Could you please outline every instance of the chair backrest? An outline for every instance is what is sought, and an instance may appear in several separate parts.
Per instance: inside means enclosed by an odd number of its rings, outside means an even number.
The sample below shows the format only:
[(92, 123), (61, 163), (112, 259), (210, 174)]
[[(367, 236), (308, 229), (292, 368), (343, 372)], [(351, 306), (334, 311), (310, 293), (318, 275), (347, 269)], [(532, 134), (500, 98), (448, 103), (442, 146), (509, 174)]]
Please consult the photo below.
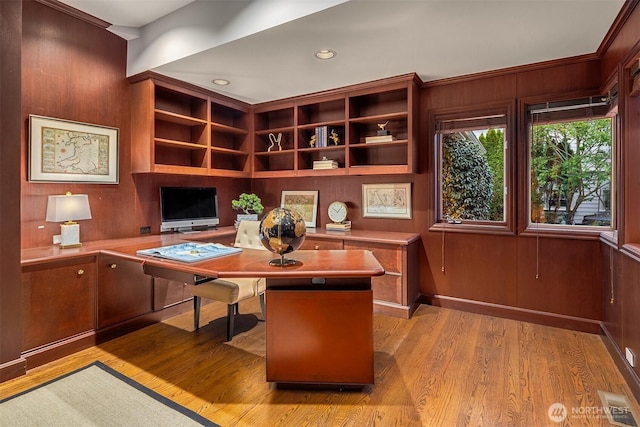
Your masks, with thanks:
[(259, 227), (261, 221), (244, 220), (239, 223), (234, 245), (235, 247), (255, 249), (268, 250), (261, 244)]

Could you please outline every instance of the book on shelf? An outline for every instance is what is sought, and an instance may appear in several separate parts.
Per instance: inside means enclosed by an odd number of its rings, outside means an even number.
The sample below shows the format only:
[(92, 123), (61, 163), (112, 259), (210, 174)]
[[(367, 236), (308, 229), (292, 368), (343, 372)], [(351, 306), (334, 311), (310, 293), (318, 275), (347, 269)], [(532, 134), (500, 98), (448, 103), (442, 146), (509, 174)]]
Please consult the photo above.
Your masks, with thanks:
[(321, 160), (313, 161), (313, 169), (316, 170), (334, 169), (338, 168), (338, 162), (334, 160), (326, 160), (325, 159)]
[(319, 126), (315, 128), (310, 144), (309, 142), (309, 147), (324, 148), (331, 146), (336, 146), (341, 144), (340, 140), (340, 136), (336, 129), (326, 126)]
[(327, 231), (349, 231), (351, 228), (351, 221), (344, 221), (340, 223), (327, 223), (325, 227)]
[(365, 137), (365, 143), (375, 143), (388, 142), (392, 142), (394, 138), (393, 137), (392, 135), (379, 135), (375, 136), (369, 136)]

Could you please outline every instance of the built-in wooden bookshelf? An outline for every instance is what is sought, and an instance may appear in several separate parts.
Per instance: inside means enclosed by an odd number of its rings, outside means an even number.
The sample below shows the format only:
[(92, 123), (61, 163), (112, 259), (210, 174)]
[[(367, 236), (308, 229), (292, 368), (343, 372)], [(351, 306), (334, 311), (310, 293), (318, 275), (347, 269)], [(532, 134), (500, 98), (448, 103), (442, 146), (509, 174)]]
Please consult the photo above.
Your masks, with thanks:
[[(257, 106), (254, 111), (254, 166), (253, 177), (270, 177), (293, 176), (296, 169), (295, 148), (296, 144), (294, 120), (295, 108), (292, 102), (270, 104), (267, 108)], [(275, 143), (279, 140), (280, 144)]]
[(133, 106), (132, 117), (132, 173), (161, 173), (237, 177), (251, 177), (250, 113), (250, 106), (212, 93), (202, 92), (185, 87), (178, 83), (158, 76), (132, 81)]
[[(133, 95), (132, 130), (132, 173), (161, 173), (237, 177), (272, 177), (411, 173), (415, 170), (417, 137), (418, 78), (413, 74), (253, 106), (153, 73), (131, 78)], [(375, 136), (381, 123), (392, 135), (392, 141), (371, 143), (366, 137)], [(335, 160), (339, 168), (314, 170), (314, 162), (325, 159)]]
[[(414, 73), (402, 76), (295, 98), (287, 101), (268, 103), (256, 107), (255, 114), (254, 151), (254, 177), (343, 175), (414, 173), (417, 131), (418, 80)], [(366, 141), (367, 137), (376, 135), (380, 125), (385, 123), (393, 138), (392, 141), (371, 143)], [(338, 169), (313, 170), (314, 161), (326, 159), (338, 161)], [(269, 150), (269, 137), (273, 138), (282, 133), (283, 149)], [(320, 133), (329, 137), (312, 140)]]

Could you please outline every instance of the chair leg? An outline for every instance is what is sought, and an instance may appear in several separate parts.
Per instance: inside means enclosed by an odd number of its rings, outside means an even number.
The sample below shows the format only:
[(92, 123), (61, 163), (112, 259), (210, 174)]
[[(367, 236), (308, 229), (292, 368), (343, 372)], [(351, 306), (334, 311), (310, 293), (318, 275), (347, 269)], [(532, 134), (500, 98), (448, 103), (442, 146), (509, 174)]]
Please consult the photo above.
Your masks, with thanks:
[(263, 320), (261, 321), (266, 321), (265, 299), (265, 294), (264, 292), (259, 295), (261, 310), (263, 318)]
[(201, 307), (201, 298), (202, 297), (194, 296), (193, 303), (194, 301), (194, 329), (197, 330), (199, 329), (200, 305)]
[(238, 303), (234, 303), (236, 304), (228, 304), (227, 317), (227, 337), (226, 341), (231, 341), (232, 337), (233, 337), (234, 323), (235, 314), (238, 312)]

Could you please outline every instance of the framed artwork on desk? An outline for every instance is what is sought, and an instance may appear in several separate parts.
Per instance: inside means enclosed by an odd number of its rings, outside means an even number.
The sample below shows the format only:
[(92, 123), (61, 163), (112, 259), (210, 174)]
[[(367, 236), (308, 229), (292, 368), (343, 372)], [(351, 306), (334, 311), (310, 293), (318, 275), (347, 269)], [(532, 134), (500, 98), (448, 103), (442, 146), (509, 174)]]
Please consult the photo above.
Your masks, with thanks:
[(101, 183), (114, 184), (118, 183), (118, 129), (114, 128), (34, 115), (29, 115), (29, 182), (64, 182), (87, 183)]
[(318, 190), (306, 191), (289, 191), (283, 190), (281, 198), (281, 207), (297, 211), (303, 218), (305, 222), (305, 226), (311, 228), (315, 228), (316, 226), (318, 199)]

